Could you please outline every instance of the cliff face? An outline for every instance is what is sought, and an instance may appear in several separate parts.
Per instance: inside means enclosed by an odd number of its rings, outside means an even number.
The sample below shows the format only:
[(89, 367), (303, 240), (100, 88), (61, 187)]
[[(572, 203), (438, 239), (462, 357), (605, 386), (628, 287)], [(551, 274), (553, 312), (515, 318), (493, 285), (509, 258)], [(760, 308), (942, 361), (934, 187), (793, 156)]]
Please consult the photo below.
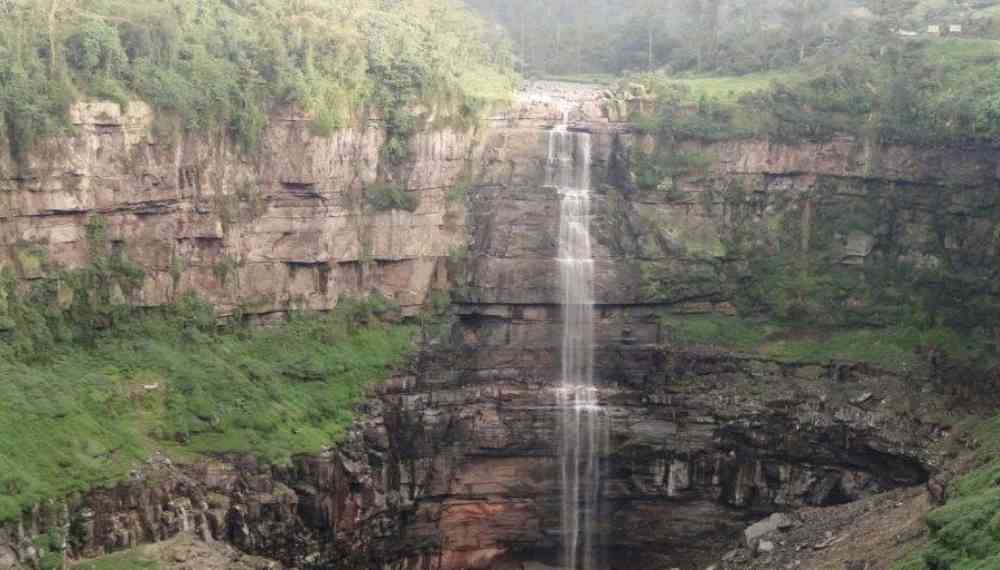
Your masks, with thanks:
[[(572, 128), (592, 132), (598, 303), (612, 305), (697, 301), (728, 302), (736, 293), (730, 269), (746, 259), (739, 247), (822, 258), (832, 266), (863, 268), (866, 262), (902, 261), (916, 267), (964, 271), (971, 280), (993, 278), (997, 247), (993, 229), (1000, 218), (995, 200), (1000, 164), (991, 149), (876, 146), (852, 139), (788, 143), (765, 140), (680, 143), (666, 155), (698, 155), (710, 165), (701, 173), (674, 177), (668, 190), (642, 190), (629, 172), (637, 151), (655, 152), (656, 141), (631, 133), (625, 123), (610, 122), (595, 91), (544, 85), (528, 92), (515, 107), (477, 128), (424, 131), (412, 136), (408, 162), (396, 166), (380, 162), (385, 136), (377, 121), (327, 137), (313, 136), (307, 119), (290, 113), (274, 116), (259, 148), (249, 154), (238, 151), (221, 133), (159, 136), (154, 116), (145, 104), (82, 103), (74, 109), (75, 134), (48, 140), (22, 165), (0, 158), (0, 267), (10, 268), (24, 281), (42, 278), (46, 261), (69, 266), (85, 264), (87, 216), (104, 216), (110, 241), (145, 269), (145, 280), (128, 301), (148, 307), (168, 303), (185, 290), (195, 289), (226, 314), (239, 307), (245, 314), (282, 312), (290, 308), (330, 309), (341, 294), (362, 295), (378, 288), (410, 310), (421, 304), (430, 285), (444, 287), (441, 259), (464, 244), (470, 248), (459, 296), (473, 305), (548, 305), (557, 299), (554, 263), (558, 212), (555, 191), (542, 187), (549, 128), (561, 118), (561, 106), (573, 105)], [(379, 211), (367, 203), (366, 190), (387, 180), (420, 198), (416, 211)], [(642, 291), (641, 270), (654, 262), (671, 274), (659, 292)]]
[(364, 188), (376, 184), (385, 132), (375, 123), (323, 137), (312, 136), (305, 118), (288, 115), (274, 116), (259, 148), (251, 154), (241, 153), (219, 132), (184, 136), (157, 136), (153, 115), (145, 104), (133, 102), (124, 113), (116, 103), (77, 104), (73, 112), (76, 134), (45, 141), (26, 164), (0, 163), (0, 196), (2, 212), (0, 265), (15, 268), (20, 279), (43, 278), (38, 258), (74, 267), (86, 262), (85, 228), (88, 216), (101, 215), (106, 219), (109, 240), (145, 269), (145, 280), (129, 301), (144, 306), (166, 305), (187, 289), (196, 290), (226, 314), (239, 307), (246, 314), (267, 314), (295, 308), (323, 310), (332, 308), (341, 294), (359, 296), (379, 287), (409, 308), (420, 305), (435, 273), (435, 260), (463, 238), (461, 206), (454, 213), (445, 198), (474, 149), (475, 131), (440, 131), (417, 134), (411, 142), (413, 161), (396, 169), (405, 173), (405, 188), (421, 198), (416, 212), (376, 212), (365, 203)]
[[(638, 151), (654, 152), (655, 143), (606, 118), (595, 91), (546, 85), (479, 130), (424, 132), (411, 141), (411, 161), (390, 171), (421, 199), (417, 211), (365, 212), (363, 188), (376, 182), (383, 135), (377, 124), (325, 138), (313, 137), (300, 117), (276, 117), (256, 154), (243, 156), (212, 134), (169, 142), (151, 135), (152, 116), (137, 103), (125, 115), (105, 104), (84, 105), (77, 112), (78, 134), (50, 142), (26, 167), (0, 166), (2, 263), (27, 281), (43, 277), (27, 253), (42, 245), (50, 261), (83, 263), (85, 217), (99, 211), (108, 221), (109, 232), (147, 272), (134, 303), (165, 304), (186, 288), (197, 289), (223, 311), (269, 314), (295, 307), (331, 309), (339, 295), (381, 290), (415, 311), (431, 287), (452, 287), (456, 320), (447, 341), (427, 348), (412, 366), (372, 394), (347, 445), (323, 456), (298, 458), (291, 468), (264, 467), (241, 457), (194, 469), (150, 464), (162, 473), (28, 514), (0, 536), (0, 569), (35, 561), (30, 539), (52, 525), (66, 529), (72, 554), (93, 554), (190, 530), (298, 566), (312, 563), (361, 568), (521, 568), (529, 562), (557, 564), (559, 510), (556, 393), (561, 325), (557, 267), (558, 195), (543, 184), (549, 132), (569, 104), (571, 128), (593, 133), (597, 381), (607, 414), (608, 453), (601, 458), (601, 551), (608, 564), (694, 568), (715, 560), (746, 524), (772, 512), (844, 503), (889, 489), (923, 484), (934, 469), (926, 444), (942, 433), (937, 421), (957, 402), (917, 374), (841, 362), (794, 363), (674, 346), (656, 311), (733, 313), (752, 254), (775, 255), (790, 251), (825, 259), (831, 267), (858, 275), (890, 258), (925, 267), (964, 267), (973, 281), (990, 278), (999, 158), (982, 149), (875, 148), (855, 140), (789, 144), (758, 140), (682, 144), (671, 152), (709, 155), (712, 165), (698, 176), (679, 176), (669, 190), (643, 191), (629, 172)], [(860, 294), (843, 304), (859, 310), (877, 304)], [(226, 279), (218, 267), (231, 260), (238, 277)], [(469, 187), (461, 201), (447, 198), (455, 186)]]

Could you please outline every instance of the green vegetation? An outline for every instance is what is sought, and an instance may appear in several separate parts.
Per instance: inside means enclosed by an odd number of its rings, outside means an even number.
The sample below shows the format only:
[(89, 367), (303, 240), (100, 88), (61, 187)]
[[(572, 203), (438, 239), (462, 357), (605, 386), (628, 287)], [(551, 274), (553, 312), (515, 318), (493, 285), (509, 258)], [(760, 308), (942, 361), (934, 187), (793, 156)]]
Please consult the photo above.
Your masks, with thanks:
[(402, 210), (410, 212), (414, 212), (419, 207), (420, 201), (418, 195), (407, 191), (402, 185), (389, 183), (372, 184), (364, 189), (367, 202), (375, 211), (380, 212), (395, 210)]
[(131, 550), (124, 552), (115, 554), (98, 559), (84, 562), (72, 567), (76, 570), (157, 570), (161, 567), (158, 562), (144, 558), (139, 550)]
[(676, 179), (706, 173), (713, 161), (707, 156), (702, 153), (687, 151), (675, 148), (670, 145), (659, 145), (653, 153), (645, 153), (637, 148), (632, 153), (632, 167), (636, 177), (636, 185), (643, 190), (659, 190), (667, 192), (674, 190)]
[(46, 534), (40, 535), (33, 540), (33, 545), (37, 550), (39, 557), (39, 566), (40, 570), (55, 570), (62, 568), (64, 557), (63, 553), (64, 547), (64, 541), (61, 532), (54, 528), (48, 530)]
[(451, 246), (448, 251), (448, 256), (445, 261), (450, 287), (450, 291), (451, 299), (457, 302), (468, 301), (469, 289), (467, 284), (469, 268), (469, 250), (466, 244)]
[(450, 207), (456, 204), (463, 204), (472, 185), (472, 181), (471, 176), (463, 175), (458, 178), (458, 179), (452, 187), (448, 189), (446, 196), (446, 201)]
[(0, 362), (0, 466), (0, 520), (9, 519), (35, 502), (118, 480), (158, 449), (180, 460), (199, 453), (251, 452), (273, 462), (286, 462), (291, 454), (318, 450), (337, 441), (351, 421), (353, 406), (369, 384), (384, 377), (412, 348), (413, 326), (381, 324), (378, 317), (389, 311), (384, 301), (363, 302), (345, 300), (332, 316), (294, 316), (287, 325), (268, 329), (216, 331), (211, 313), (191, 314), (180, 309), (165, 315), (131, 319), (86, 347), (71, 343), (52, 347), (44, 363)]
[(661, 316), (661, 322), (675, 343), (709, 345), (746, 352), (763, 354), (776, 359), (792, 362), (827, 362), (836, 360), (866, 362), (897, 371), (913, 370), (923, 365), (925, 358), (920, 358), (920, 352), (932, 347), (955, 357), (970, 361), (992, 358), (989, 354), (992, 347), (976, 335), (962, 335), (949, 328), (926, 329), (911, 325), (874, 328), (849, 328), (821, 326), (815, 324), (760, 318), (730, 317), (715, 315), (668, 315)]
[(229, 281), (230, 277), (238, 276), (239, 264), (238, 260), (229, 256), (224, 256), (212, 266), (213, 274), (216, 279), (222, 286), (226, 286)]
[[(104, 219), (95, 215), (86, 224), (88, 263), (73, 271), (49, 262), (44, 248), (23, 248), (19, 266), (41, 272), (28, 290), (20, 288), (9, 269), (0, 274), (0, 415), (0, 520), (8, 520), (41, 500), (117, 481), (160, 449), (178, 461), (204, 454), (247, 452), (275, 462), (287, 462), (292, 454), (319, 450), (336, 442), (350, 423), (353, 406), (369, 384), (387, 375), (411, 349), (416, 327), (382, 323), (399, 315), (399, 305), (376, 292), (363, 301), (341, 298), (336, 311), (328, 315), (292, 314), (287, 325), (264, 329), (250, 329), (237, 322), (227, 329), (218, 329), (213, 309), (189, 292), (164, 309), (142, 313), (127, 302), (144, 277), (142, 271), (128, 257), (124, 243), (108, 241)], [(61, 549), (47, 548), (49, 558), (61, 560)], [(232, 268), (217, 268), (216, 277), (223, 281)]]
[(574, 83), (611, 86), (617, 82), (619, 78), (617, 75), (608, 73), (566, 73), (555, 75), (539, 75), (534, 78), (541, 80), (547, 80)]
[(770, 88), (773, 83), (778, 82), (786, 83), (797, 78), (796, 72), (791, 70), (764, 72), (741, 75), (706, 75), (702, 74), (680, 75), (673, 81), (676, 85), (686, 88), (690, 100), (696, 102), (703, 99), (714, 100), (724, 104), (734, 104), (739, 102), (742, 97)]
[(963, 24), (962, 37), (1000, 38), (1000, 9), (989, 1), (961, 2), (950, 0), (586, 0), (575, 2), (539, 2), (535, 0), (467, 0), (469, 4), (504, 25), (520, 66), (526, 74), (543, 78), (562, 75), (582, 78), (642, 70), (739, 76), (783, 70), (828, 61), (845, 52), (860, 36), (894, 36), (896, 30), (912, 30), (921, 38), (928, 25)]
[[(983, 371), (1000, 362), (1000, 349), (993, 340), (992, 328), (1000, 314), (1000, 285), (995, 278), (995, 256), (989, 252), (996, 242), (994, 223), (970, 222), (948, 213), (952, 200), (967, 199), (969, 194), (943, 193), (933, 189), (903, 191), (877, 184), (854, 184), (820, 178), (813, 192), (792, 198), (751, 193), (741, 181), (716, 182), (700, 193), (701, 207), (725, 214), (724, 226), (710, 231), (711, 235), (722, 235), (720, 252), (695, 229), (651, 215), (641, 216), (640, 239), (643, 294), (650, 300), (665, 301), (719, 297), (731, 299), (740, 317), (676, 317), (667, 322), (675, 340), (763, 353), (779, 359), (817, 361), (836, 359), (872, 362), (898, 371), (926, 365), (930, 353), (945, 354), (950, 360)], [(931, 204), (927, 238), (916, 239), (902, 229), (885, 224), (921, 203)], [(948, 236), (961, 235), (974, 255), (949, 246)], [(682, 246), (684, 259), (659, 262), (665, 250), (675, 251)], [(673, 245), (658, 237), (669, 229)], [(696, 200), (681, 192), (678, 198), (692, 204)], [(871, 251), (877, 238), (880, 250)]]
[(185, 0), (137, 3), (130, 0), (85, 0), (68, 4), (54, 0), (27, 0), (0, 5), (0, 128), (14, 158), (21, 158), (43, 136), (69, 128), (69, 104), (83, 97), (99, 97), (125, 104), (133, 96), (149, 102), (159, 111), (159, 127), (225, 131), (248, 150), (256, 145), (267, 121), (266, 111), (274, 102), (298, 105), (312, 116), (314, 131), (322, 135), (353, 123), (365, 109), (376, 108), (386, 121), (389, 138), (386, 152), (396, 160), (405, 154), (405, 138), (418, 124), (412, 108), (420, 104), (431, 106), (437, 116), (472, 117), (511, 94), (514, 79), (503, 43), (491, 40), (483, 23), (469, 14), (457, 0), (408, 0), (390, 3), (368, 0), (346, 3), (315, 0), (251, 0), (236, 2), (220, 0)]
[(657, 103), (635, 118), (644, 131), (672, 136), (714, 139), (764, 135), (787, 140), (820, 139), (847, 133), (875, 142), (912, 142), (921, 144), (969, 140), (1000, 141), (1000, 101), (995, 71), (1000, 64), (1000, 40), (946, 38), (905, 42), (871, 43), (859, 40), (844, 54), (816, 64), (800, 66), (792, 70), (737, 76), (676, 76), (660, 73), (647, 73), (628, 76), (623, 85), (641, 84)]
[(976, 452), (980, 459), (979, 466), (950, 485), (946, 504), (930, 513), (926, 520), (931, 534), (928, 544), (907, 559), (893, 566), (891, 570), (987, 570), (1000, 566), (1000, 490), (996, 483), (1000, 478), (1000, 415), (991, 419), (980, 421), (969, 430), (980, 444)]
[(142, 283), (142, 271), (126, 256), (124, 244), (108, 242), (103, 219), (95, 216), (87, 223), (88, 264), (70, 271), (49, 262), (43, 250), (24, 250), (28, 266), (45, 271), (27, 291), (21, 290), (8, 269), (0, 282), (0, 412), (0, 520), (8, 520), (39, 500), (117, 481), (158, 449), (181, 460), (200, 454), (251, 452), (271, 461), (287, 461), (291, 454), (320, 449), (335, 442), (351, 420), (351, 408), (370, 383), (383, 377), (410, 351), (414, 326), (382, 324), (382, 319), (398, 314), (398, 305), (376, 293), (363, 302), (342, 298), (335, 313), (325, 316), (293, 315), (287, 325), (268, 329), (248, 329), (238, 324), (227, 330), (218, 330), (212, 308), (189, 293), (164, 310), (142, 313), (128, 304), (128, 297)]
[(818, 55), (823, 49), (838, 49), (851, 27), (838, 25), (841, 20), (853, 20), (848, 12), (859, 2), (844, 0), (584, 0), (577, 2), (539, 2), (535, 0), (468, 0), (469, 4), (504, 24), (524, 72), (538, 75), (619, 73), (626, 70), (668, 68), (679, 71), (743, 73), (784, 67)]
[(91, 216), (86, 225), (88, 264), (78, 269), (70, 270), (51, 263), (42, 247), (24, 248), (19, 251), (19, 263), (22, 273), (46, 279), (33, 280), (28, 291), (19, 291), (13, 271), (8, 267), (0, 271), (0, 359), (30, 361), (42, 359), (59, 343), (68, 341), (88, 343), (105, 331), (128, 319), (131, 313), (126, 300), (143, 284), (144, 272), (127, 254), (121, 243), (111, 243), (106, 236), (106, 221), (100, 216)]
[(715, 315), (672, 315), (666, 314), (661, 316), (660, 322), (665, 328), (673, 342), (692, 344), (714, 345), (744, 351), (752, 351), (757, 349), (768, 335), (772, 334), (778, 329), (772, 324), (762, 321)]

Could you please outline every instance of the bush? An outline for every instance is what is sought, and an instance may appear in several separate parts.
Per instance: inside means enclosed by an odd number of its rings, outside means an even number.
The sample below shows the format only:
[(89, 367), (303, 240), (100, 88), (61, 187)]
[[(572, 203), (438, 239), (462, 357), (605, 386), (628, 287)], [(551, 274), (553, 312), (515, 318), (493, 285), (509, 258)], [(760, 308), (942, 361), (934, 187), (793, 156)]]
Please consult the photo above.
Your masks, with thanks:
[(710, 140), (764, 134), (783, 140), (826, 139), (839, 134), (850, 134), (875, 142), (899, 142), (921, 144), (983, 140), (989, 142), (1000, 140), (1000, 105), (997, 101), (996, 73), (1000, 52), (995, 41), (951, 38), (884, 46), (873, 50), (862, 35), (839, 56), (783, 73), (742, 76), (688, 76), (672, 77), (664, 73), (646, 73), (629, 76), (629, 84), (640, 84), (655, 100), (655, 109), (634, 118), (639, 131), (664, 137), (690, 137)]
[(387, 159), (395, 163), (406, 157), (407, 139), (419, 123), (412, 109), (423, 104), (434, 107), (438, 115), (462, 116), (470, 110), (481, 110), (510, 97), (515, 80), (503, 42), (492, 38), (483, 22), (469, 14), (458, 0), (384, 2), (361, 0), (349, 4), (312, 0), (258, 0), (252, 10), (227, 0), (183, 0), (167, 3), (135, 2), (131, 0), (81, 0), (72, 10), (56, 5), (53, 21), (39, 0), (26, 0), (9, 7), (0, 23), (0, 120), (15, 159), (20, 160), (38, 138), (68, 128), (68, 107), (81, 93), (122, 102), (133, 96), (148, 100), (159, 113), (175, 114), (186, 131), (224, 130), (247, 151), (258, 144), (271, 104), (293, 104), (312, 116), (314, 132), (324, 136), (348, 125), (370, 106), (384, 115), (388, 132)]
[(368, 204), (376, 211), (381, 212), (393, 210), (402, 210), (410, 212), (414, 212), (418, 208), (420, 203), (419, 198), (416, 194), (406, 192), (404, 188), (397, 184), (388, 184), (384, 183), (370, 186), (365, 189), (365, 193)]
[(673, 191), (675, 179), (690, 176), (706, 173), (712, 163), (712, 159), (703, 153), (685, 151), (667, 144), (661, 144), (654, 153), (645, 153), (637, 147), (632, 149), (631, 162), (636, 184), (642, 190), (654, 190)]

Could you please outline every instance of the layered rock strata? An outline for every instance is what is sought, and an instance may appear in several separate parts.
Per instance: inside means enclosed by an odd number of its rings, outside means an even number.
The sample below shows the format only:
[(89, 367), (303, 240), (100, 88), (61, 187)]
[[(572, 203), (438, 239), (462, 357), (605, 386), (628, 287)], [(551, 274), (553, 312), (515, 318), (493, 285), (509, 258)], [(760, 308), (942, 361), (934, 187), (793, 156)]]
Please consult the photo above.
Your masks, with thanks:
[[(243, 457), (183, 469), (153, 461), (132, 482), (37, 509), (0, 531), (0, 568), (31, 567), (39, 558), (32, 539), (51, 527), (63, 529), (70, 555), (92, 555), (189, 531), (297, 566), (409, 569), (520, 568), (528, 564), (555, 564), (559, 547), (558, 374), (560, 327), (557, 256), (558, 192), (544, 185), (548, 135), (568, 100), (574, 105), (568, 128), (592, 133), (596, 385), (609, 417), (609, 452), (601, 460), (600, 516), (601, 556), (606, 566), (695, 568), (710, 562), (751, 522), (776, 511), (844, 503), (886, 490), (922, 484), (935, 467), (923, 451), (949, 401), (907, 375), (845, 363), (788, 364), (757, 357), (675, 347), (656, 315), (665, 306), (677, 312), (731, 312), (735, 285), (720, 268), (735, 262), (725, 249), (739, 218), (766, 228), (781, 219), (816, 220), (875, 200), (893, 214), (868, 225), (845, 224), (825, 251), (842, 251), (837, 265), (849, 269), (884, 254), (908, 256), (930, 266), (951, 254), (975, 263), (997, 255), (988, 239), (996, 209), (997, 158), (977, 149), (880, 148), (875, 171), (871, 146), (849, 139), (791, 144), (752, 139), (694, 146), (714, 158), (709, 175), (678, 179), (676, 192), (641, 192), (628, 172), (631, 153), (654, 144), (606, 117), (595, 91), (543, 86), (480, 130), (424, 132), (411, 140), (411, 163), (390, 170), (422, 199), (416, 212), (364, 212), (356, 201), (388, 171), (378, 157), (384, 136), (377, 123), (324, 138), (312, 136), (301, 116), (275, 117), (257, 154), (241, 155), (218, 135), (164, 141), (151, 136), (152, 115), (138, 103), (125, 112), (100, 102), (77, 109), (78, 134), (52, 141), (26, 165), (0, 166), (2, 263), (26, 282), (45, 277), (34, 257), (41, 246), (47, 260), (71, 265), (84, 263), (86, 218), (98, 213), (108, 219), (109, 232), (145, 270), (147, 279), (132, 301), (152, 306), (168, 302), (185, 289), (197, 289), (226, 314), (237, 309), (265, 315), (297, 307), (331, 309), (340, 295), (382, 290), (413, 312), (431, 287), (452, 286), (455, 320), (448, 340), (427, 348), (409, 370), (388, 381), (363, 407), (351, 439), (334, 452), (296, 459), (291, 467), (267, 467)], [(652, 295), (643, 287), (643, 263), (654, 262), (676, 277), (670, 288)], [(736, 184), (748, 198), (745, 211), (734, 212), (724, 194)], [(232, 258), (239, 278), (224, 281), (214, 267)], [(446, 197), (458, 183), (470, 187), (460, 203)]]

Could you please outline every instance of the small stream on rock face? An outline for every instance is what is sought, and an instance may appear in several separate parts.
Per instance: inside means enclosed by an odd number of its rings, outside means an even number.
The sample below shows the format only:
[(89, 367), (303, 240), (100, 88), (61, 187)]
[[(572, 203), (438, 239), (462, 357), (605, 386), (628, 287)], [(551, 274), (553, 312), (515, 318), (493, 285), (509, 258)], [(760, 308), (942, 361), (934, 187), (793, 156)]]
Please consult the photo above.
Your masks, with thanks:
[(557, 389), (561, 420), (560, 462), (561, 468), (561, 531), (562, 543), (561, 566), (568, 569), (592, 569), (596, 563), (595, 548), (600, 516), (599, 502), (601, 469), (600, 462), (606, 451), (609, 431), (606, 415), (598, 400), (598, 392), (594, 382), (594, 261), (591, 254), (590, 219), (590, 167), (591, 141), (589, 133), (569, 131), (568, 112), (564, 111), (562, 122), (550, 131), (547, 161), (547, 185), (557, 188), (560, 198), (558, 256), (563, 322), (561, 353), (561, 382)]

